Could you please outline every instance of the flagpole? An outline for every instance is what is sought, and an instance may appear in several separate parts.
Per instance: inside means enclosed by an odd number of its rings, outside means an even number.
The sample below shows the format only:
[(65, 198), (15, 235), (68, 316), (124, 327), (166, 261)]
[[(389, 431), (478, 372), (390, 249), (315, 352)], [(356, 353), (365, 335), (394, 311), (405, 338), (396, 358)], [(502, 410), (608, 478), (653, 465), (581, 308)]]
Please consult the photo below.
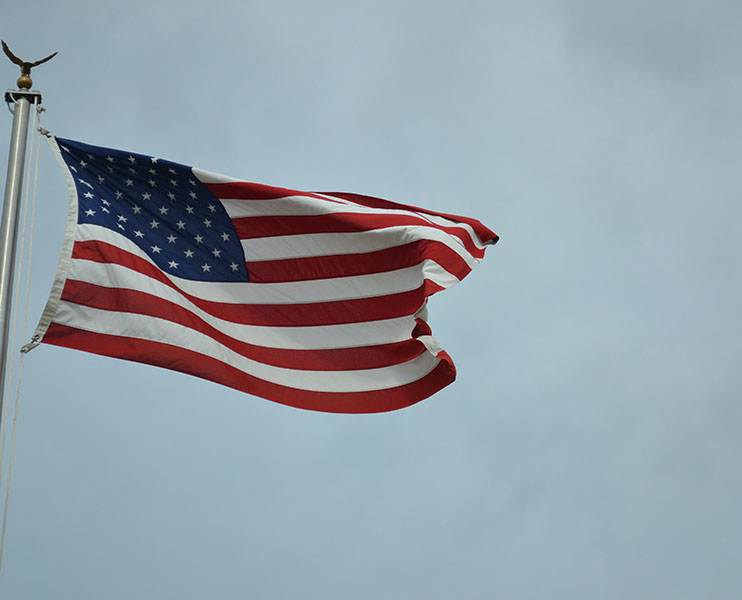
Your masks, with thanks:
[(29, 117), (32, 104), (37, 106), (41, 101), (41, 95), (38, 91), (18, 90), (8, 90), (5, 95), (6, 104), (14, 103), (13, 118), (4, 201), (0, 231), (0, 422), (2, 420), (11, 315), (12, 308), (11, 301), (14, 275), (20, 202), (25, 159)]
[(34, 62), (24, 61), (16, 56), (2, 40), (2, 48), (7, 57), (21, 68), (21, 75), (17, 81), (18, 90), (8, 90), (5, 95), (6, 103), (14, 105), (7, 174), (0, 232), (0, 425), (2, 420), (8, 353), (8, 348), (12, 306), (12, 293), (16, 252), (20, 202), (28, 131), (28, 123), (32, 105), (36, 107), (41, 104), (41, 92), (31, 91), (32, 81), (30, 76), (31, 68), (50, 60), (56, 53)]

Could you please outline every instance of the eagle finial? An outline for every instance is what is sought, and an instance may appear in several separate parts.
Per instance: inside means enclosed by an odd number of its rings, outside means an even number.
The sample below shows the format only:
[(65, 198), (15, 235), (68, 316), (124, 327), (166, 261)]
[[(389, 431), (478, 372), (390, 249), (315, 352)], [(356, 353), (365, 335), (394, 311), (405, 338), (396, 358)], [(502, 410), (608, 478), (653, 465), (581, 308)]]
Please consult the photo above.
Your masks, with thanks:
[(32, 85), (32, 81), (30, 75), (31, 68), (32, 68), (46, 62), (55, 56), (58, 53), (56, 52), (40, 60), (34, 62), (24, 61), (12, 53), (8, 46), (4, 41), (0, 40), (3, 50), (10, 60), (21, 68), (21, 75), (17, 81), (17, 84), (20, 89), (30, 89)]

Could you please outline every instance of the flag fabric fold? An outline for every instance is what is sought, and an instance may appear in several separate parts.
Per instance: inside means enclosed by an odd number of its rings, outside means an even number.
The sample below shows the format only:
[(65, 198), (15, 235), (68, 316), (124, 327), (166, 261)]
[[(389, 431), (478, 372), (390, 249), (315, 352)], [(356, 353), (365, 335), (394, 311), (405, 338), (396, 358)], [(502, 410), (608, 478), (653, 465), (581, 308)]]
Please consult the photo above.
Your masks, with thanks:
[(62, 254), (49, 300), (33, 340), (177, 370), (280, 403), (311, 410), (351, 413), (381, 412), (409, 406), (442, 389), (456, 378), (453, 361), (432, 336), (427, 320), (427, 297), (462, 280), (483, 258), (485, 247), (499, 238), (478, 221), (355, 194), (305, 192), (241, 181), (154, 157), (94, 146), (62, 138), (50, 138), (50, 145), (67, 174), (71, 206)]

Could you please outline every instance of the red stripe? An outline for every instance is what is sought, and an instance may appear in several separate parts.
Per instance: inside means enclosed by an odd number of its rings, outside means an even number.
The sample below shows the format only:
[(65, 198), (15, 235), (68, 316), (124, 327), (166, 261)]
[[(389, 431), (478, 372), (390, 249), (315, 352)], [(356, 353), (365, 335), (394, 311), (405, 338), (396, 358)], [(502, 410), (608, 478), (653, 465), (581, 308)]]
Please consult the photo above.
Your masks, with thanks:
[(412, 337), (416, 338), (425, 335), (432, 335), (432, 331), (428, 323), (423, 320), (418, 318), (414, 321), (416, 321), (416, 325), (412, 332)]
[[(480, 259), (484, 257), (484, 250), (476, 247), (468, 233), (458, 227), (439, 225), (423, 217), (409, 214), (331, 213), (323, 215), (299, 215), (244, 217), (232, 219), (233, 224), (240, 239), (251, 239), (289, 235), (329, 233), (353, 233), (379, 230), (392, 227), (413, 226), (421, 226), (434, 228), (459, 239), (468, 252), (473, 256)], [(400, 240), (409, 239), (404, 232), (399, 232)]]
[(369, 413), (390, 411), (406, 407), (425, 399), (455, 380), (455, 367), (446, 352), (439, 353), (440, 362), (429, 374), (414, 382), (400, 386), (381, 390), (361, 392), (318, 392), (301, 390), (264, 381), (210, 357), (172, 345), (120, 336), (98, 334), (52, 323), (42, 342), (93, 353), (157, 366), (186, 373), (273, 401), (298, 408), (319, 411), (341, 413)]
[(384, 209), (402, 209), (415, 211), (420, 213), (439, 216), (457, 222), (468, 224), (475, 232), (483, 244), (493, 244), (500, 240), (498, 236), (478, 220), (463, 216), (439, 212), (423, 208), (402, 204), (379, 198), (352, 193), (338, 192), (330, 193), (335, 197), (351, 201), (366, 207)]
[(419, 264), (426, 259), (432, 259), (447, 271), (461, 280), (472, 270), (460, 255), (441, 242), (426, 240), (422, 240), (378, 251), (358, 254), (339, 255), (246, 262), (251, 283), (271, 283), (295, 281), (305, 281), (380, 273), (406, 268)]
[(108, 243), (97, 241), (75, 242), (72, 255), (76, 259), (83, 259), (101, 263), (115, 263), (139, 272), (176, 290), (198, 307), (214, 316), (237, 323), (268, 326), (306, 326), (354, 323), (388, 319), (411, 315), (417, 312), (428, 296), (445, 288), (427, 279), (418, 289), (375, 297), (323, 302), (287, 304), (237, 304), (208, 301), (186, 293), (180, 289), (155, 266), (143, 259)]
[(294, 196), (301, 196), (326, 200), (328, 199), (316, 193), (305, 192), (284, 188), (249, 182), (211, 183), (201, 183), (219, 198), (226, 199), (261, 200), (267, 200), (276, 199)]
[[(62, 295), (62, 300), (73, 303), (113, 312), (141, 314), (159, 318), (191, 328), (208, 336), (244, 357), (266, 364), (289, 369), (338, 371), (377, 368), (395, 365), (414, 359), (425, 351), (424, 344), (414, 339), (380, 345), (334, 349), (279, 349), (250, 344), (234, 338), (218, 330), (190, 311), (174, 303), (140, 291), (102, 287), (81, 281), (67, 280)], [(422, 321), (417, 319), (416, 335), (426, 335), (420, 328)]]
[(241, 199), (250, 200), (275, 199), (292, 196), (302, 196), (321, 199), (332, 202), (328, 196), (352, 202), (365, 207), (396, 210), (408, 210), (420, 213), (439, 216), (457, 222), (470, 225), (483, 244), (493, 244), (500, 240), (498, 236), (478, 220), (463, 216), (439, 212), (410, 205), (402, 204), (375, 197), (343, 192), (313, 193), (247, 182), (234, 182), (225, 184), (203, 183), (217, 198), (230, 199)]

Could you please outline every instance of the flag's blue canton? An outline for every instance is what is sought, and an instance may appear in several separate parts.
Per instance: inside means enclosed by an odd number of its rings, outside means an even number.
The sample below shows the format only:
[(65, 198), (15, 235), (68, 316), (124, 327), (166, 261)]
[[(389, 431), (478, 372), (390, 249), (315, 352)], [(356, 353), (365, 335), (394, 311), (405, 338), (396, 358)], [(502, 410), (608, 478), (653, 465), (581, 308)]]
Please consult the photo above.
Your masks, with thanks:
[(157, 158), (98, 147), (58, 138), (63, 158), (71, 171), (78, 193), (78, 223), (100, 225), (122, 234), (142, 249), (162, 271), (183, 278), (206, 281), (248, 281), (243, 250), (231, 221), (221, 203), (193, 174), (190, 167)]

